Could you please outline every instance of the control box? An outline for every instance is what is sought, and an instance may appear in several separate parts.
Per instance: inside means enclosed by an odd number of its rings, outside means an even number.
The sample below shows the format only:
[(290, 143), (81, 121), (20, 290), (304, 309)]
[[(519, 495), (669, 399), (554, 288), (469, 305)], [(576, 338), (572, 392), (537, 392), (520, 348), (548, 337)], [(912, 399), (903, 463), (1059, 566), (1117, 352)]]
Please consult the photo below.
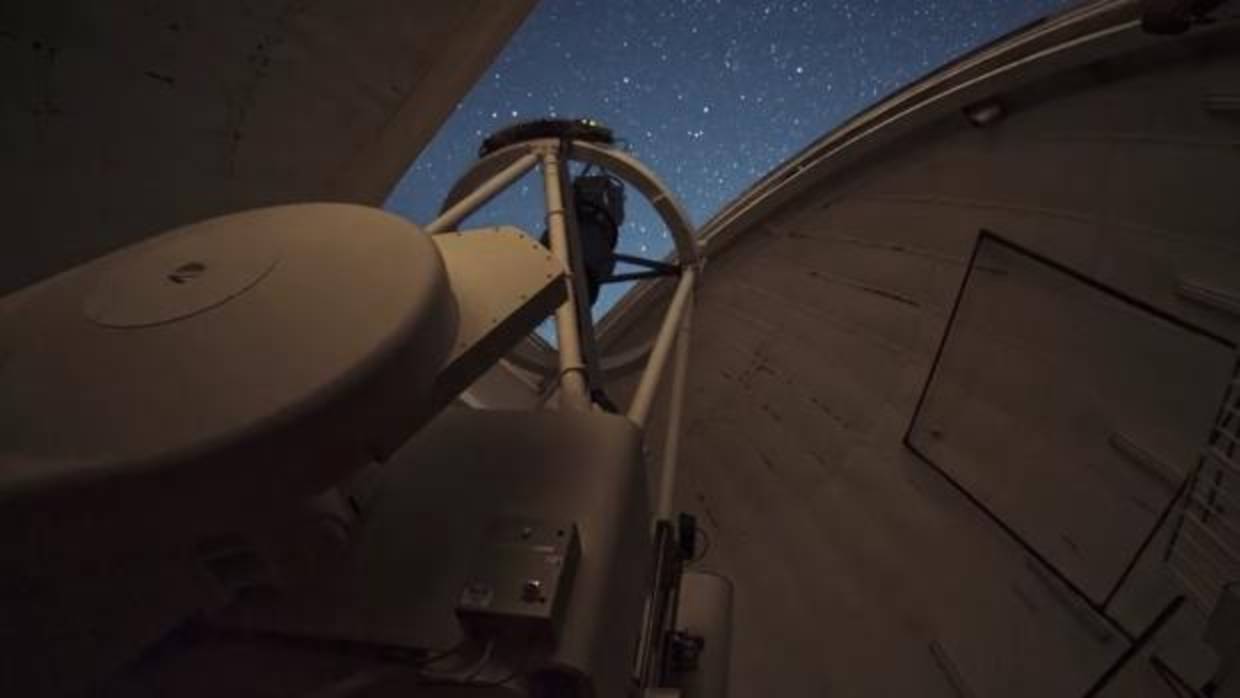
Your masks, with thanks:
[(458, 600), (456, 613), (466, 631), (474, 635), (551, 642), (556, 642), (565, 616), (573, 579), (581, 552), (577, 528), (574, 522), (560, 522), (514, 517), (504, 517), (492, 520), (484, 530)]

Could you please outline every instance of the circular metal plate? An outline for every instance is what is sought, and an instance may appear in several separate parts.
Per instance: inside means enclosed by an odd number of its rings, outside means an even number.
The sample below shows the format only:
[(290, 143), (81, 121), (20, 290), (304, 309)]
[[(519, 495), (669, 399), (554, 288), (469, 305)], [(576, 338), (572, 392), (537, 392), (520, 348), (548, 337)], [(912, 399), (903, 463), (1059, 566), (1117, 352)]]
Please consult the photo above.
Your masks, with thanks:
[(38, 516), (47, 521), (85, 510), (100, 520), (168, 521), (240, 514), (314, 494), (352, 470), (395, 448), (430, 415), (432, 388), (455, 340), (458, 312), (436, 243), (408, 221), (376, 209), (342, 204), (302, 204), (243, 212), (189, 225), (98, 259), (21, 291), (5, 303), (0, 371), (0, 516)]
[(190, 236), (168, 236), (155, 240), (136, 254), (119, 257), (101, 276), (98, 286), (86, 296), (82, 307), (87, 316), (105, 327), (132, 328), (157, 325), (184, 319), (223, 304), (247, 291), (267, 276), (277, 262), (276, 252), (259, 241), (247, 245), (244, 240), (228, 240), (230, 236), (244, 235), (248, 231), (231, 229), (213, 220), (203, 224), (205, 234)]

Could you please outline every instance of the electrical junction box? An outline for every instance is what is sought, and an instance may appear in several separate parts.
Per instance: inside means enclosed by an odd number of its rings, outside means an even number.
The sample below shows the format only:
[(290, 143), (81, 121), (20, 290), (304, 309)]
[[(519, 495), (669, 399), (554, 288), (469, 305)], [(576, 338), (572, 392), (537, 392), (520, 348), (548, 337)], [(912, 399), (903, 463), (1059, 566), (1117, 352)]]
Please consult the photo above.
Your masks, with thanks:
[(505, 516), (492, 521), (484, 530), (456, 607), (456, 614), (467, 632), (478, 636), (556, 642), (563, 622), (580, 553), (580, 544), (576, 524)]

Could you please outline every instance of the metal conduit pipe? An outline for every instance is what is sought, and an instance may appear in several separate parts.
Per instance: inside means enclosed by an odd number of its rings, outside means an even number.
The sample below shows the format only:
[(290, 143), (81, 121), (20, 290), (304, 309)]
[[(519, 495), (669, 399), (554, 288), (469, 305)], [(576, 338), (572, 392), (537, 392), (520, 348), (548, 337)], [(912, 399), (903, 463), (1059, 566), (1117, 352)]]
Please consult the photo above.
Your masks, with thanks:
[(455, 227), (458, 223), (483, 205), (518, 179), (534, 166), (539, 158), (533, 153), (528, 153), (507, 166), (465, 197), (458, 201), (425, 227), (424, 231), (432, 235), (448, 231)]
[(684, 267), (679, 282), (660, 329), (649, 359), (627, 415), (629, 419), (640, 427), (644, 427), (647, 420), (660, 379), (670, 353), (686, 307), (690, 301), (697, 270), (693, 267)]

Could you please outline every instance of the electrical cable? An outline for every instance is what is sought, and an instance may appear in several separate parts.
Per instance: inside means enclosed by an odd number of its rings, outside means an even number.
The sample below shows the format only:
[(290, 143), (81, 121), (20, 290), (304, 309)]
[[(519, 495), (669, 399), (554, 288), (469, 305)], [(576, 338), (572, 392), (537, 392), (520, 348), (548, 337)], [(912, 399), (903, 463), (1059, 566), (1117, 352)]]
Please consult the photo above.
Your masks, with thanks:
[(465, 681), (473, 680), (485, 669), (492, 659), (495, 643), (494, 639), (489, 639), (485, 647), (481, 657), (478, 661), (468, 672), (465, 677)]
[(394, 678), (411, 669), (420, 668), (457, 654), (469, 643), (465, 640), (446, 650), (428, 654), (413, 661), (399, 660), (391, 661), (385, 660), (383, 664), (372, 666), (348, 675), (321, 688), (306, 696), (306, 698), (347, 698), (358, 694), (378, 684)]
[(479, 659), (469, 666), (455, 672), (435, 672), (423, 671), (418, 673), (419, 680), (427, 685), (469, 687), (498, 687), (509, 683), (527, 674), (524, 661), (518, 662), (516, 668), (496, 679), (485, 678), (484, 676), (494, 658), (496, 643), (494, 639), (488, 639)]
[(474, 663), (455, 671), (439, 671), (423, 668), (418, 674), (420, 679), (434, 683), (447, 683), (452, 684), (467, 683), (483, 670), (490, 661), (495, 647), (495, 639), (488, 639), (479, 657)]
[(346, 698), (357, 695), (366, 690), (397, 675), (403, 668), (387, 665), (379, 667), (374, 667), (351, 674), (318, 689), (308, 694), (304, 694), (304, 698)]
[(415, 666), (422, 667), (439, 661), (458, 654), (468, 645), (469, 641), (467, 638), (451, 648), (439, 652), (429, 653), (428, 655), (417, 658), (413, 663)]
[(689, 560), (689, 564), (693, 564), (699, 562), (705, 558), (711, 547), (711, 539), (708, 533), (700, 526), (694, 526), (695, 537), (697, 533), (701, 533), (703, 545), (699, 553)]
[(502, 678), (497, 680), (490, 680), (482, 681), (480, 680), (470, 681), (467, 685), (475, 687), (498, 687), (509, 683), (525, 674), (524, 669), (517, 669)]

